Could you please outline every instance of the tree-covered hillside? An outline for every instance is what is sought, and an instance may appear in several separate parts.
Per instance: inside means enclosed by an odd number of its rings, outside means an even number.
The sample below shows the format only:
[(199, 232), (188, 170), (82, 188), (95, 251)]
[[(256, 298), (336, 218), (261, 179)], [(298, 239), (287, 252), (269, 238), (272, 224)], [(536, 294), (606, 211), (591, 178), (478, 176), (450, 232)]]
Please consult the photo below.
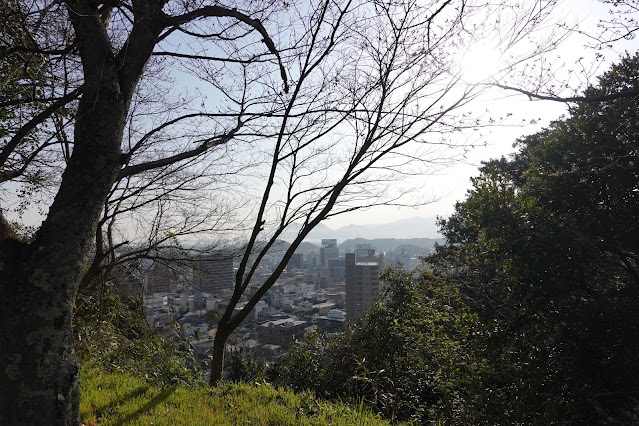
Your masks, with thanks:
[[(548, 129), (518, 141), (518, 154), (511, 158), (491, 161), (484, 165), (465, 201), (457, 205), (455, 214), (440, 223), (447, 242), (430, 261), (437, 274), (459, 287), (466, 301), (496, 330), (488, 342), (488, 355), (495, 367), (486, 379), (488, 388), (496, 397), (486, 398), (486, 408), (506, 419), (528, 422), (539, 420), (590, 424), (611, 421), (626, 422), (635, 419), (636, 384), (639, 379), (639, 149), (639, 100), (635, 97), (620, 97), (607, 102), (583, 102), (570, 109), (570, 118), (553, 123)], [(612, 94), (639, 86), (639, 56), (625, 58), (601, 77), (598, 87), (589, 88), (585, 95), (593, 97)]]
[(425, 260), (430, 271), (386, 276), (389, 287), (386, 302), (376, 307), (344, 336), (317, 344), (303, 343), (283, 364), (283, 377), (296, 387), (309, 387), (344, 399), (360, 396), (386, 416), (456, 424), (636, 424), (639, 420), (636, 385), (639, 381), (639, 136), (639, 98), (623, 95), (639, 88), (639, 56), (626, 57), (601, 77), (598, 86), (587, 89), (586, 97), (606, 100), (581, 102), (570, 109), (570, 116), (537, 133), (519, 140), (515, 156), (486, 162), (464, 201), (457, 204), (454, 214), (440, 223), (446, 242)]

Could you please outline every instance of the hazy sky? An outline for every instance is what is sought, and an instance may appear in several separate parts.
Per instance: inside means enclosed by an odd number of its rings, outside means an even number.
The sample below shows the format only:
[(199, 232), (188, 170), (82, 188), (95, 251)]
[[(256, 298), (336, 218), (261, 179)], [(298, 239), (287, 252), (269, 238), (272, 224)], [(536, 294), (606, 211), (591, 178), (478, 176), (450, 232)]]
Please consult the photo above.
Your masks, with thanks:
[[(455, 202), (464, 199), (467, 190), (471, 187), (470, 178), (478, 174), (478, 167), (482, 161), (507, 155), (514, 152), (512, 146), (518, 137), (535, 133), (554, 120), (567, 113), (567, 105), (551, 101), (530, 101), (527, 96), (493, 90), (484, 95), (481, 101), (473, 104), (473, 108), (489, 111), (491, 115), (498, 116), (508, 113), (513, 114), (509, 126), (501, 126), (483, 130), (479, 133), (466, 135), (487, 145), (472, 150), (464, 162), (440, 171), (436, 174), (424, 178), (422, 196), (438, 200), (418, 208), (376, 207), (362, 212), (356, 212), (323, 222), (330, 227), (335, 228), (354, 223), (370, 224), (375, 223), (385, 223), (418, 216), (422, 217), (447, 216), (453, 212)], [(573, 66), (577, 60), (583, 57), (583, 63), (592, 63), (597, 53), (604, 55), (605, 61), (599, 68), (599, 73), (607, 69), (606, 65), (615, 62), (625, 51), (637, 51), (637, 44), (635, 40), (618, 43), (615, 48), (597, 52), (584, 46), (590, 41), (584, 36), (573, 34), (555, 51), (549, 54), (550, 58), (557, 59), (566, 64), (566, 68)], [(560, 5), (553, 17), (557, 21), (564, 22), (569, 25), (577, 22), (582, 30), (594, 32), (600, 19), (609, 19), (608, 7), (597, 0), (564, 0)], [(526, 120), (526, 125), (522, 125), (522, 120)], [(530, 120), (535, 120), (535, 124), (530, 124)]]
[[(350, 224), (363, 224), (388, 223), (396, 220), (417, 217), (447, 216), (452, 213), (456, 201), (462, 200), (470, 186), (470, 178), (478, 174), (477, 167), (482, 161), (513, 153), (512, 145), (518, 137), (534, 133), (567, 112), (567, 106), (561, 103), (546, 101), (532, 101), (522, 95), (492, 90), (460, 112), (468, 110), (478, 111), (497, 118), (508, 114), (512, 114), (507, 125), (464, 134), (459, 137), (472, 139), (474, 143), (482, 146), (470, 151), (464, 161), (425, 177), (419, 177), (422, 198), (438, 201), (416, 208), (378, 207), (337, 217), (323, 223), (332, 228), (336, 228)], [(591, 63), (597, 53), (604, 54), (607, 64), (617, 61), (624, 50), (637, 51), (637, 41), (629, 41), (618, 44), (615, 48), (597, 52), (583, 47), (588, 41), (585, 37), (574, 34), (555, 51), (549, 54), (549, 58), (557, 60), (557, 64), (566, 64), (565, 69), (575, 67), (575, 62), (583, 57), (583, 63)], [(609, 18), (608, 7), (597, 0), (563, 0), (553, 17), (555, 22), (563, 22), (569, 25), (579, 23), (580, 28), (587, 32), (594, 32), (596, 24), (601, 19)], [(38, 225), (43, 218), (33, 211), (23, 217), (26, 223)], [(605, 71), (609, 66), (601, 65), (598, 72)], [(549, 29), (555, 27), (549, 24)]]

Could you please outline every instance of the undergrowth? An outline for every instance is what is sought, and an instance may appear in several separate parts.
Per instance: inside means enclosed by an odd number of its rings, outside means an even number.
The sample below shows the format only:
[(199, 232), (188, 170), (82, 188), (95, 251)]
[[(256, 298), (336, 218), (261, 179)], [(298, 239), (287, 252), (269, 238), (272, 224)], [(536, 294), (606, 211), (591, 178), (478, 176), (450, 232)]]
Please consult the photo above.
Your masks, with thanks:
[(76, 352), (82, 364), (108, 372), (118, 372), (143, 378), (158, 386), (167, 386), (177, 384), (191, 386), (202, 384), (201, 372), (192, 355), (189, 342), (179, 338), (175, 333), (176, 339), (164, 339), (154, 334), (147, 324), (141, 299), (125, 294), (118, 294), (115, 283), (105, 282), (97, 291), (79, 295), (76, 301), (76, 309), (73, 322)]

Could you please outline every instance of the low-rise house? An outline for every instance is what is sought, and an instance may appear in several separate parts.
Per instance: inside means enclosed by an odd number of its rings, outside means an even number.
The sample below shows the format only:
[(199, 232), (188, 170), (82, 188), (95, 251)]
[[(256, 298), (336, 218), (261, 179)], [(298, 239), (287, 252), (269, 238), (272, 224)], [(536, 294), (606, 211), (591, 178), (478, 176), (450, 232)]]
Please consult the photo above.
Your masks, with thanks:
[(316, 323), (321, 332), (326, 333), (332, 333), (341, 332), (345, 331), (346, 321), (346, 314), (343, 310), (333, 309), (328, 312), (326, 316), (322, 316), (318, 317)]
[(260, 340), (264, 343), (268, 343), (288, 348), (295, 338), (299, 338), (303, 335), (308, 324), (306, 321), (296, 320), (289, 318), (285, 318), (260, 324), (259, 331)]

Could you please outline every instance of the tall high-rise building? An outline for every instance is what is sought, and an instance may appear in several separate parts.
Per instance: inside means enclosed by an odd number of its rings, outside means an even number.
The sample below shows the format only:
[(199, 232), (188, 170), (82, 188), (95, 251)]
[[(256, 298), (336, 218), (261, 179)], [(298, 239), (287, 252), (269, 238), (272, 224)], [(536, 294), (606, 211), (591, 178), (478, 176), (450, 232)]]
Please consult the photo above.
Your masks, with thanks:
[(234, 282), (233, 257), (229, 252), (220, 251), (214, 253), (201, 255), (195, 259), (194, 281), (196, 286), (200, 291), (210, 293), (219, 293), (233, 288)]
[(162, 293), (167, 293), (171, 291), (171, 282), (175, 275), (174, 271), (167, 265), (156, 262), (151, 268), (147, 276), (147, 291), (149, 294)]
[(287, 265), (287, 269), (291, 269), (293, 268), (297, 269), (301, 269), (303, 265), (303, 257), (302, 253), (293, 253)]
[(339, 259), (339, 249), (337, 245), (337, 239), (322, 239), (321, 242), (319, 266), (322, 269), (329, 269), (329, 259)]
[(347, 319), (351, 320), (362, 316), (365, 310), (369, 309), (377, 299), (380, 288), (379, 276), (383, 268), (383, 254), (375, 256), (375, 250), (369, 247), (357, 249), (357, 253), (346, 253), (345, 258), (346, 303)]
[(345, 280), (345, 258), (339, 258), (337, 259), (329, 259), (328, 264), (329, 274), (330, 278), (337, 280)]

